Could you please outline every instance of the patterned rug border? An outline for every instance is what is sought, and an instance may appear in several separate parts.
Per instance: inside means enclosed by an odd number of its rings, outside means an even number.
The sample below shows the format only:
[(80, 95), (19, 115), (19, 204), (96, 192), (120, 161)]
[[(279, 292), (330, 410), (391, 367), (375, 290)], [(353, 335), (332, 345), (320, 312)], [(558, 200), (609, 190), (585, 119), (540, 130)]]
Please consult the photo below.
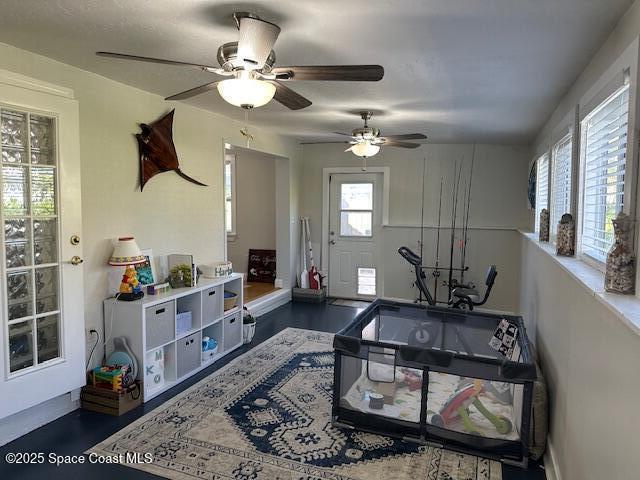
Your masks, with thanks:
[[(115, 436), (120, 436), (128, 432), (147, 421), (149, 417), (157, 413), (159, 409), (167, 409), (202, 386), (205, 382), (209, 381), (211, 375), (218, 375), (230, 369), (247, 355), (252, 354), (267, 344), (272, 343), (277, 343), (279, 338), (295, 332), (312, 332), (324, 336), (333, 337), (334, 334), (326, 332), (291, 327), (287, 327), (281, 331), (233, 359), (225, 365), (215, 370), (185, 390), (159, 405), (139, 418), (82, 453), (88, 454), (97, 450), (104, 451), (101, 447)], [(136, 465), (128, 464), (126, 465), (136, 467)], [(146, 465), (147, 468), (151, 465)]]

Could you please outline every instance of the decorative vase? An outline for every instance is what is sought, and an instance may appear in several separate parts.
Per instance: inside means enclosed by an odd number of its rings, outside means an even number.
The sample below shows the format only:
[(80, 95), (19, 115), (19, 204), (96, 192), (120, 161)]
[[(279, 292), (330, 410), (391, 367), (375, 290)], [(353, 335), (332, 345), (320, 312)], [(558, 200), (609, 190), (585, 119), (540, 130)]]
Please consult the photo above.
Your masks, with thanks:
[(629, 216), (621, 211), (612, 222), (614, 229), (615, 240), (607, 256), (605, 280), (605, 291), (624, 294), (633, 294), (635, 291), (635, 256), (632, 249), (632, 238), (633, 222)]
[(539, 227), (539, 240), (542, 242), (549, 242), (549, 227), (550, 223), (549, 212), (547, 208), (541, 210), (540, 214)]
[(556, 252), (558, 256), (575, 256), (575, 222), (572, 215), (567, 213), (562, 216), (558, 226), (556, 242)]

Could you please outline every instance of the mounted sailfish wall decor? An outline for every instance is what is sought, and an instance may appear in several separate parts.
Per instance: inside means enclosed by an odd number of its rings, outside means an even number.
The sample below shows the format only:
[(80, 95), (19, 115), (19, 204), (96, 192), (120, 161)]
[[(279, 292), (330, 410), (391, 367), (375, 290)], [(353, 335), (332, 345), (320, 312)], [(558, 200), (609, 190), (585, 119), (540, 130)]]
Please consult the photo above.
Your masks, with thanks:
[(174, 171), (183, 178), (188, 181), (201, 186), (207, 186), (184, 173), (180, 170), (178, 157), (173, 141), (173, 131), (172, 133), (173, 119), (175, 110), (173, 110), (163, 117), (150, 124), (139, 124), (142, 132), (135, 135), (138, 141), (140, 157), (140, 171), (141, 191), (149, 180), (157, 174), (170, 171)]

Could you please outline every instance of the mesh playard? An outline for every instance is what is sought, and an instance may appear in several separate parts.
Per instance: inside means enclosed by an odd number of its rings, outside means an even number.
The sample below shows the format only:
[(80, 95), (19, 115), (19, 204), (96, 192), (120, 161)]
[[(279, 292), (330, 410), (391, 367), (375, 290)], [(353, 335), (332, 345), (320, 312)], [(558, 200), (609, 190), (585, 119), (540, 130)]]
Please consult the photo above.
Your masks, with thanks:
[(521, 317), (492, 315), (485, 313), (376, 300), (334, 337), (335, 362), (332, 418), (335, 426), (358, 429), (444, 447), (523, 466), (527, 464), (533, 383), (536, 378), (536, 371)]

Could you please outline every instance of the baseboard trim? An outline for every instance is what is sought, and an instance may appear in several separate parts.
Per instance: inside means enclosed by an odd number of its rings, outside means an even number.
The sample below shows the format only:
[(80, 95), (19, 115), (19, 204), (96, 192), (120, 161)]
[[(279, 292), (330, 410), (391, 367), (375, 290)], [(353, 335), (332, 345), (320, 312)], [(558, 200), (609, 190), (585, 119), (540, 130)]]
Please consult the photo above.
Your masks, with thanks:
[(250, 312), (256, 317), (263, 315), (291, 301), (292, 293), (290, 288), (288, 289), (281, 289), (258, 298), (247, 303), (245, 305)]
[(547, 480), (562, 480), (559, 467), (557, 461), (557, 455), (555, 454), (555, 450), (551, 442), (547, 439), (547, 446), (546, 451), (544, 455), (543, 460), (545, 468), (545, 473)]
[(0, 447), (75, 410), (79, 408), (80, 404), (79, 400), (77, 399), (78, 395), (74, 395), (70, 392), (54, 398), (5, 418), (0, 420)]

